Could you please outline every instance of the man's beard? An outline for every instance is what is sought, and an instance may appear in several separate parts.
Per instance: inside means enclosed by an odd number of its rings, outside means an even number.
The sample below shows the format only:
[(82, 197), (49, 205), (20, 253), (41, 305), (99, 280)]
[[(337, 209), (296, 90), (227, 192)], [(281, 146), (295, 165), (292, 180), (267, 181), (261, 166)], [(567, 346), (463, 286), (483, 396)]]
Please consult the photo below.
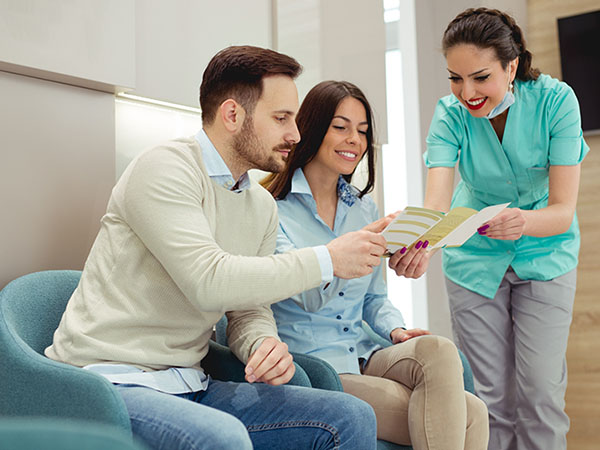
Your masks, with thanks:
[(292, 143), (286, 143), (280, 144), (268, 150), (262, 141), (257, 135), (255, 131), (252, 117), (247, 116), (239, 133), (234, 137), (232, 145), (239, 159), (243, 160), (253, 168), (259, 169), (264, 171), (277, 173), (282, 171), (285, 166), (285, 161), (281, 156), (280, 150), (292, 148)]

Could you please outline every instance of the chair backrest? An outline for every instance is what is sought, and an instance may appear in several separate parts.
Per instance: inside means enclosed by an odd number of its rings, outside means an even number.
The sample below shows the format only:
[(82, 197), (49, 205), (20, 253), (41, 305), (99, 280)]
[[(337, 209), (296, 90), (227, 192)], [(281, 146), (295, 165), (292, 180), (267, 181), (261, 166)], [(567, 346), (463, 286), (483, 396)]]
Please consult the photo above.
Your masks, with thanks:
[(43, 354), (44, 349), (52, 343), (53, 335), (59, 324), (67, 303), (78, 283), (81, 275), (81, 271), (68, 271), (48, 271), (29, 274), (19, 278), (8, 284), (0, 293), (0, 319), (6, 327), (0, 327), (11, 334), (14, 339), (21, 341), (37, 353)]

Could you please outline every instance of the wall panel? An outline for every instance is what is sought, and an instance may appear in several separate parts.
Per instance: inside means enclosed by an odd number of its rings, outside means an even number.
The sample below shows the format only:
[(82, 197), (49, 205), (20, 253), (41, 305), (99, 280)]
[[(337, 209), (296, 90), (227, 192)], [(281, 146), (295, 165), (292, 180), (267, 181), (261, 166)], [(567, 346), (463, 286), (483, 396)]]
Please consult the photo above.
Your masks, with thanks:
[(0, 72), (0, 90), (2, 97), (0, 104), (0, 202), (2, 208), (0, 227), (0, 288), (15, 277), (34, 271), (53, 269), (81, 269), (99, 228), (99, 221), (105, 210), (108, 198), (114, 182), (114, 95), (8, 73)]
[[(581, 182), (577, 210), (582, 234), (576, 298), (567, 354), (569, 376), (566, 400), (567, 404), (566, 409), (571, 421), (571, 429), (568, 435), (568, 446), (570, 450), (594, 450), (598, 448), (598, 426), (600, 419), (600, 304), (598, 300), (600, 289), (600, 263), (597, 255), (600, 250), (600, 214), (598, 208), (598, 192), (600, 192), (600, 136), (588, 136), (586, 140), (591, 149), (582, 166)], [(573, 0), (569, 2), (557, 0), (528, 0), (528, 44), (534, 56), (533, 63), (543, 72), (558, 78), (561, 76), (557, 26), (556, 19), (562, 17), (583, 13), (600, 9), (600, 2), (596, 0)]]

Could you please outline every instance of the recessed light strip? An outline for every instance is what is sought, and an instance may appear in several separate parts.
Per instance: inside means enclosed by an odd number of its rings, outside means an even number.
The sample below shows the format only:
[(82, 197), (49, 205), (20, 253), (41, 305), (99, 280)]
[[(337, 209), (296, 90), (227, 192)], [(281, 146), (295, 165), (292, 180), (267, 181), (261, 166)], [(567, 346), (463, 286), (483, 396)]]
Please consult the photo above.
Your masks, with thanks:
[(182, 111), (191, 112), (197, 114), (201, 114), (201, 109), (179, 104), (139, 96), (126, 93), (118, 93), (115, 97), (134, 101), (173, 109)]

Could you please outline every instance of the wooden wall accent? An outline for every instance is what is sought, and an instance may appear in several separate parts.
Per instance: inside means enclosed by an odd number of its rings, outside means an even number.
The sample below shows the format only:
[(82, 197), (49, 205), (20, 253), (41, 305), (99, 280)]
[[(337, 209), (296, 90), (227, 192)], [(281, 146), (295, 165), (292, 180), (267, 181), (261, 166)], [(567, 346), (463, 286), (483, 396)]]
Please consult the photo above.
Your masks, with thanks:
[[(568, 437), (568, 450), (595, 450), (599, 448), (600, 434), (600, 259), (598, 254), (600, 250), (600, 135), (585, 137), (591, 149), (583, 163), (579, 197), (577, 209), (582, 235), (576, 298), (567, 354), (568, 366), (568, 386), (566, 398), (566, 410), (571, 420), (571, 427)], [(600, 0), (528, 0), (528, 16), (527, 37), (528, 45), (534, 56), (533, 63), (543, 72), (559, 78), (561, 74), (557, 26), (556, 19), (600, 9)]]

